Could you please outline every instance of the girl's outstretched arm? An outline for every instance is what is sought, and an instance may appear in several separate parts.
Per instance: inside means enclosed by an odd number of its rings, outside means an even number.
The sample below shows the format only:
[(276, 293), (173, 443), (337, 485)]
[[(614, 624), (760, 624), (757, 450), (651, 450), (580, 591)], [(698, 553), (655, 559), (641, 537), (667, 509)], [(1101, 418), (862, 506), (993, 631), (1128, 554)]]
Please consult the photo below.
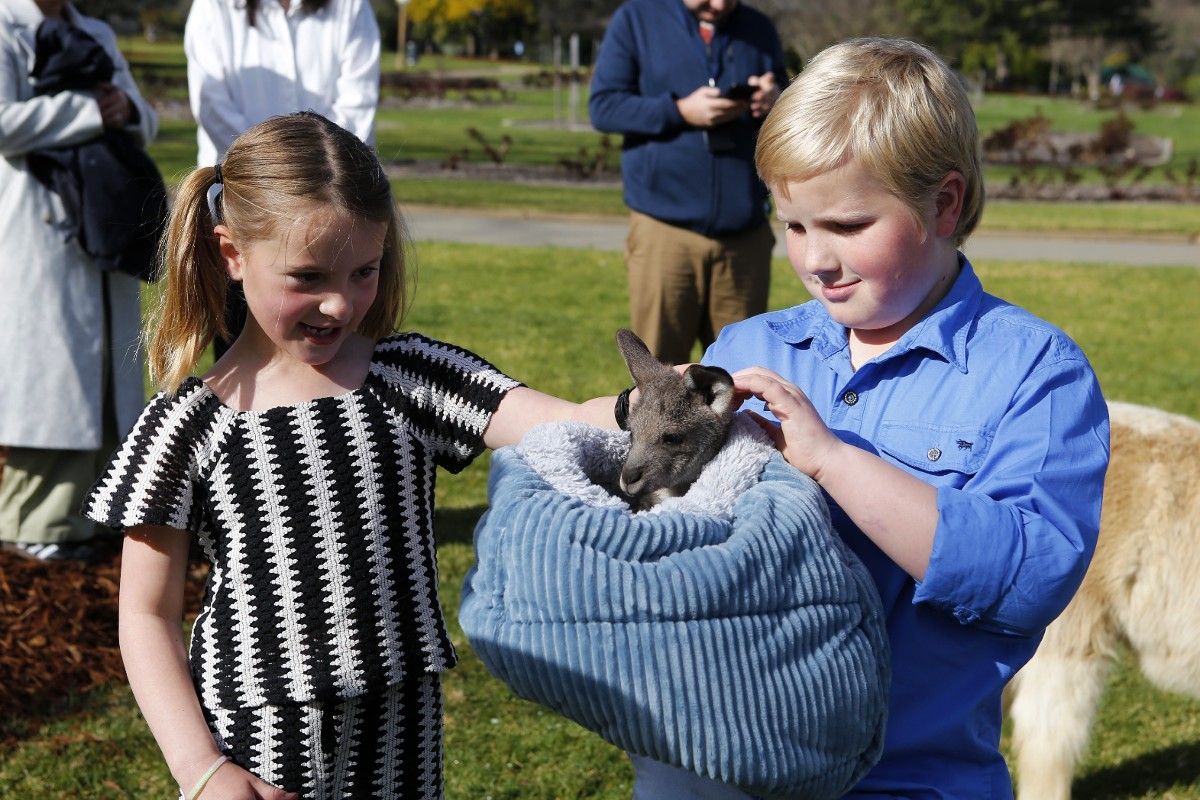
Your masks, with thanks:
[(617, 425), (614, 416), (616, 396), (599, 397), (580, 403), (575, 403), (524, 387), (518, 387), (507, 393), (501, 401), (484, 434), (484, 442), (491, 449), (516, 444), (531, 427), (541, 423), (559, 421), (578, 421), (601, 427), (616, 429)]
[[(119, 634), (121, 651), (131, 689), (176, 781), (186, 793), (221, 755), (205, 722), (190, 675), (181, 627), (189, 541), (188, 533), (169, 527), (145, 525), (129, 529), (123, 547), (119, 604)], [(298, 796), (269, 785), (232, 762), (226, 762), (215, 772), (204, 789), (205, 800), (295, 800)]]

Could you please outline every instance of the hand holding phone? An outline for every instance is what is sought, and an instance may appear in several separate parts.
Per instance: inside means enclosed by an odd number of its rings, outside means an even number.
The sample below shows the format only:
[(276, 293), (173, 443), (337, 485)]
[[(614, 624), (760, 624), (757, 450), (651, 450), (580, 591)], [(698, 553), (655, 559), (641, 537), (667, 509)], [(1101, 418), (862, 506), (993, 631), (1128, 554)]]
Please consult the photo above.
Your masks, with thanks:
[(741, 83), (737, 83), (723, 90), (721, 94), (723, 98), (739, 101), (747, 101), (758, 91), (759, 87), (755, 85)]

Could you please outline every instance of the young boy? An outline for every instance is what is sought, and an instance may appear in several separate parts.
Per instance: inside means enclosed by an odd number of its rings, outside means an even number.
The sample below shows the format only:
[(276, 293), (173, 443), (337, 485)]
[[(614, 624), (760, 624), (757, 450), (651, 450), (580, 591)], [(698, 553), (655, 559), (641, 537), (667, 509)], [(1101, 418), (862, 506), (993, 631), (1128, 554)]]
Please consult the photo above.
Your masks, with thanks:
[[(893, 658), (890, 716), (882, 759), (850, 796), (857, 798), (1011, 798), (1013, 788), (999, 749), (1002, 687), (1033, 653), (1045, 627), (1065, 606), (1081, 581), (1096, 542), (1108, 445), (1108, 414), (1095, 376), (1081, 350), (1060, 330), (985, 292), (959, 247), (979, 220), (983, 204), (978, 135), (972, 109), (955, 75), (931, 52), (908, 41), (861, 39), (838, 44), (819, 54), (779, 100), (760, 132), (755, 159), (785, 225), (789, 260), (816, 300), (726, 327), (703, 360), (735, 372), (735, 384), (772, 423), (764, 423), (789, 462), (818, 481), (829, 497), (836, 527), (872, 573), (884, 604)], [(663, 795), (671, 769), (638, 759), (635, 796)], [(725, 797), (729, 788), (715, 786), (670, 797)]]

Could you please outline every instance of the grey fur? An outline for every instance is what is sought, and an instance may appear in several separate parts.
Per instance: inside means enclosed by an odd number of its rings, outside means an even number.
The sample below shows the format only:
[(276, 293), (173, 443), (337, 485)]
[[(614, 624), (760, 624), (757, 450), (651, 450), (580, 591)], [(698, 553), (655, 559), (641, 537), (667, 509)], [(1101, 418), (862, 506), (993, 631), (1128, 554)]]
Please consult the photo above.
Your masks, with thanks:
[(631, 406), (628, 417), (631, 445), (620, 475), (620, 487), (635, 510), (645, 510), (668, 498), (683, 495), (725, 443), (734, 413), (734, 388), (731, 376), (722, 368), (692, 365), (682, 374), (654, 358), (646, 346), (632, 331), (622, 329), (617, 332), (617, 342), (638, 388), (638, 401)]

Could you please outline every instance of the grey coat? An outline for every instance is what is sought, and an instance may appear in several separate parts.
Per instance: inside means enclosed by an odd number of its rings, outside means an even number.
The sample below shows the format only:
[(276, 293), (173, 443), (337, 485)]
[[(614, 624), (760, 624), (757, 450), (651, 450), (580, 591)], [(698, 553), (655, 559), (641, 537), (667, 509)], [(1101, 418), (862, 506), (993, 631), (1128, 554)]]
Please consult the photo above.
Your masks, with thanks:
[[(74, 240), (66, 241), (62, 227), (66, 219), (60, 200), (25, 169), (25, 154), (40, 148), (76, 144), (99, 135), (103, 128), (98, 104), (92, 93), (73, 91), (34, 98), (29, 76), (34, 57), (34, 35), (44, 16), (32, 0), (0, 0), (0, 445), (54, 449), (96, 449), (101, 446), (103, 393), (106, 377), (111, 383), (120, 436), (131, 428), (143, 404), (142, 357), (137, 345), (140, 327), (139, 282), (120, 273), (101, 273)], [(157, 116), (138, 91), (111, 29), (105, 23), (82, 15), (68, 4), (64, 12), (75, 24), (102, 43), (117, 66), (112, 82), (124, 91), (137, 108), (140, 120), (128, 129), (145, 143), (157, 132)], [(106, 366), (104, 355), (105, 284), (110, 322), (107, 349), (112, 358)]]

